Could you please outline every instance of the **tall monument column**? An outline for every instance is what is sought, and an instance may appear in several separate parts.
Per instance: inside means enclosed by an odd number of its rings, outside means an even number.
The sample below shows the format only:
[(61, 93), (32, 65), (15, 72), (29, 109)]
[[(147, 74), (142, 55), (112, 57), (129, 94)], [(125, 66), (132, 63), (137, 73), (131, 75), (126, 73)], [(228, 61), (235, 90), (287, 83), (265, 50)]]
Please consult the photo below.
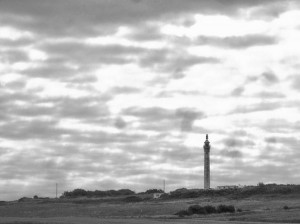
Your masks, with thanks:
[(205, 140), (203, 148), (204, 148), (204, 189), (209, 189), (210, 187), (210, 154), (209, 156), (210, 150), (210, 142), (208, 140), (208, 134), (206, 134), (206, 140)]

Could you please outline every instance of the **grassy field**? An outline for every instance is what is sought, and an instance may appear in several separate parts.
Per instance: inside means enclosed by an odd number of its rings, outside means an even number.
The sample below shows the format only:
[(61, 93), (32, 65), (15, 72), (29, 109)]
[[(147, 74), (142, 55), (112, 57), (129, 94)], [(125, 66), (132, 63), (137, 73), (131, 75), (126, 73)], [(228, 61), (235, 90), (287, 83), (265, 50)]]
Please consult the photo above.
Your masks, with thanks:
[[(174, 200), (152, 200), (134, 203), (127, 203), (120, 200), (98, 199), (69, 199), (62, 200), (58, 199), (46, 200), (34, 200), (26, 202), (16, 202), (2, 203), (0, 206), (0, 223), (20, 223), (18, 224), (33, 223), (42, 224), (49, 223), (104, 223), (110, 223), (114, 224), (121, 223), (144, 223), (148, 224), (157, 223), (176, 223), (180, 224), (187, 223), (218, 223), (222, 224), (231, 223), (277, 223), (300, 223), (300, 195), (292, 195), (279, 195), (257, 196), (241, 199), (235, 199), (223, 197), (214, 197)], [(196, 215), (180, 218), (173, 214), (181, 210), (186, 209), (192, 204), (209, 205), (216, 206), (220, 204), (234, 205), (236, 209), (242, 209), (242, 212), (237, 212), (233, 214), (227, 214)], [(283, 209), (286, 205), (290, 209)]]

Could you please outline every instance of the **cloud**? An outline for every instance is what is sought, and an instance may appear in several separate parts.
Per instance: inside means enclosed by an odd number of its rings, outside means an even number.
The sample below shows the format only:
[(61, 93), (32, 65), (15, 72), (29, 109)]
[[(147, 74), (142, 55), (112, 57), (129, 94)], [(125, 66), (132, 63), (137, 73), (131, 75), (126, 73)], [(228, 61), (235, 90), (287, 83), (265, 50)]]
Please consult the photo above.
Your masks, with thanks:
[(283, 133), (294, 133), (300, 130), (300, 121), (290, 122), (288, 120), (281, 118), (269, 118), (271, 119), (267, 119), (264, 123), (254, 124), (258, 126), (269, 133), (278, 133), (276, 134)]
[(284, 93), (279, 92), (267, 91), (261, 91), (263, 92), (259, 92), (253, 95), (255, 97), (257, 97), (265, 99), (269, 99), (284, 98), (286, 97)]
[(119, 117), (119, 119), (118, 117), (115, 121), (115, 126), (120, 129), (121, 129), (125, 128), (127, 124), (123, 119)]
[(242, 148), (246, 146), (251, 146), (255, 145), (255, 142), (251, 140), (242, 140), (235, 138), (226, 138), (228, 139), (224, 139), (223, 141), (226, 147), (233, 148), (238, 147)]
[(263, 81), (267, 84), (275, 84), (275, 83), (279, 82), (279, 80), (277, 76), (271, 71), (268, 71), (261, 74), (261, 76)]
[(176, 110), (171, 110), (158, 107), (144, 108), (132, 107), (124, 110), (122, 112), (123, 115), (128, 115), (133, 116), (138, 118), (141, 126), (139, 127), (142, 129), (148, 130), (165, 131), (175, 129), (179, 126), (181, 131), (191, 131), (193, 124), (196, 119), (201, 119), (204, 117), (204, 113), (200, 111), (190, 108), (179, 108)]
[(283, 107), (284, 104), (282, 102), (278, 101), (279, 102), (266, 102), (258, 103), (250, 105), (245, 105), (236, 107), (235, 109), (230, 112), (230, 114), (241, 113), (249, 113), (262, 111), (266, 111), (278, 109)]
[(110, 89), (110, 93), (113, 95), (124, 94), (131, 94), (140, 93), (141, 91), (141, 89), (133, 87), (125, 86), (115, 86), (117, 87), (112, 87), (114, 88)]
[(0, 38), (0, 46), (4, 49), (11, 47), (18, 48), (19, 48), (31, 45), (34, 41), (34, 39), (33, 38), (23, 37), (22, 38), (14, 39), (5, 39)]
[(243, 87), (238, 87), (234, 89), (231, 93), (232, 96), (238, 96), (242, 95), (242, 94), (245, 90), (245, 88)]
[(80, 66), (83, 65), (88, 66), (106, 64), (122, 64), (132, 62), (136, 59), (129, 58), (129, 56), (136, 56), (146, 51), (146, 49), (140, 47), (126, 46), (115, 44), (100, 45), (92, 44), (86, 44), (81, 42), (71, 41), (72, 42), (52, 43), (45, 43), (40, 45), (39, 48), (42, 51), (46, 51), (51, 60), (58, 63), (64, 62), (73, 63)]
[(130, 33), (126, 35), (126, 37), (132, 40), (137, 41), (158, 41), (163, 39), (163, 35), (160, 31), (158, 26), (144, 24), (132, 29)]
[(238, 36), (234, 36), (221, 38), (221, 37), (206, 36), (202, 36), (198, 37), (195, 43), (199, 45), (210, 45), (218, 47), (228, 48), (235, 49), (240, 49), (258, 46), (268, 45), (272, 45), (277, 43), (278, 42), (275, 36), (270, 36), (258, 34), (250, 34), (252, 35)]
[(222, 155), (226, 157), (233, 158), (242, 158), (243, 156), (243, 155), (240, 151), (236, 150), (223, 150), (219, 153)]
[[(267, 8), (263, 5), (254, 7), (250, 9), (249, 17), (252, 19), (272, 19), (277, 18), (283, 13), (288, 10), (289, 6), (291, 7), (291, 5), (286, 4), (283, 2), (276, 2), (273, 4), (269, 4)], [(290, 3), (292, 3), (291, 1)]]
[(173, 78), (182, 78), (183, 74), (182, 72), (192, 66), (200, 64), (220, 63), (220, 59), (212, 57), (203, 57), (192, 55), (184, 51), (174, 51), (167, 49), (162, 49), (160, 50), (153, 50), (146, 52), (142, 56), (139, 62), (140, 66), (145, 67), (151, 68), (158, 71), (169, 72), (173, 74)]
[[(72, 190), (77, 187), (90, 188), (135, 188), (145, 191), (165, 178), (172, 188), (200, 186), (198, 181), (203, 175), (203, 164), (202, 133), (213, 133), (211, 158), (213, 171), (213, 185), (223, 182), (252, 184), (259, 179), (293, 180), (297, 171), (299, 140), (296, 136), (300, 129), (299, 120), (286, 120), (279, 109), (298, 109), (299, 102), (286, 91), (290, 87), (298, 91), (300, 83), (296, 74), (284, 79), (278, 71), (284, 71), (289, 64), (289, 74), (297, 73), (297, 53), (284, 50), (290, 40), (282, 31), (295, 29), (284, 22), (295, 20), (287, 12), (271, 24), (261, 20), (273, 18), (281, 13), (280, 4), (286, 12), (292, 8), (289, 1), (284, 3), (268, 0), (217, 0), (213, 1), (195, 0), (148, 1), (142, 0), (109, 1), (103, 0), (66, 0), (54, 5), (50, 0), (40, 1), (30, 0), (26, 1), (0, 0), (0, 23), (6, 25), (0, 28), (0, 73), (0, 128), (2, 168), (0, 174), (2, 197), (6, 189), (17, 188), (23, 194), (50, 194), (53, 183), (58, 182), (62, 190)], [(224, 37), (214, 36), (215, 27), (208, 27), (210, 31), (204, 29), (201, 36), (191, 38), (199, 33), (197, 17), (208, 15), (212, 20), (224, 14), (235, 25), (241, 22), (248, 25), (257, 24), (252, 30), (244, 29), (257, 34), (233, 36), (218, 31)], [(287, 60), (271, 60), (275, 67), (265, 70), (269, 54), (279, 49), (283, 49), (281, 57)], [(186, 33), (180, 36), (181, 32), (171, 35), (173, 26)], [(276, 31), (273, 36), (263, 33), (260, 29)], [(225, 117), (219, 113), (220, 109), (230, 111)], [(10, 191), (10, 199), (19, 196), (15, 191)], [(268, 115), (274, 110), (275, 119), (269, 119)], [(284, 92), (275, 89), (279, 83)], [(217, 47), (216, 52), (209, 51), (210, 47)], [(290, 171), (286, 177), (281, 169)], [(251, 161), (263, 161), (262, 165)], [(244, 30), (234, 30), (240, 34)], [(251, 22), (254, 17), (259, 19)]]
[(129, 0), (113, 2), (102, 0), (100, 1), (90, 0), (83, 2), (79, 0), (68, 0), (58, 4), (54, 4), (50, 1), (37, 2), (32, 0), (25, 3), (17, 1), (12, 2), (5, 0), (0, 3), (1, 16), (0, 21), (10, 26), (32, 31), (44, 36), (70, 36), (75, 37), (89, 35), (96, 35), (102, 32), (113, 32), (115, 28), (124, 24), (135, 24), (147, 21), (152, 21), (169, 18), (177, 18), (179, 14), (198, 13), (203, 13), (232, 14), (236, 13), (243, 8), (252, 7), (263, 4), (266, 5), (275, 2), (270, 0), (256, 1), (248, 1), (228, 0), (224, 5), (224, 1), (218, 0), (211, 2), (200, 0), (190, 0), (183, 2), (180, 0), (173, 0), (171, 5), (168, 1), (141, 1), (138, 3)]
[(300, 75), (294, 75), (293, 77), (292, 75), (291, 81), (291, 85), (293, 88), (294, 89), (298, 91), (300, 91)]
[(11, 49), (9, 50), (0, 50), (1, 55), (0, 57), (2, 61), (7, 63), (12, 64), (19, 62), (27, 62), (29, 59), (28, 55), (22, 50), (15, 49)]
[(205, 115), (201, 112), (185, 108), (181, 108), (176, 111), (176, 115), (181, 118), (181, 131), (188, 131), (192, 130), (192, 127), (195, 120), (199, 118), (203, 118), (204, 116)]

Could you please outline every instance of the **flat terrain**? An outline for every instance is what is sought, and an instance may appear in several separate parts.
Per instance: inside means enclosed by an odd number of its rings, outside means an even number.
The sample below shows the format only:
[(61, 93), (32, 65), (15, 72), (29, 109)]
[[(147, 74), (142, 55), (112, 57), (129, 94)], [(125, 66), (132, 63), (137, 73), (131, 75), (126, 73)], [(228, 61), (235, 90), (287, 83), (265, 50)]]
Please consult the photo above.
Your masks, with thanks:
[[(201, 223), (206, 224), (218, 223), (222, 224), (233, 223), (245, 223), (249, 224), (254, 223), (300, 223), (300, 195), (293, 195), (290, 194), (286, 195), (253, 196), (248, 198), (240, 199), (235, 199), (223, 197), (216, 197), (170, 200), (161, 200), (159, 199), (133, 203), (122, 202), (122, 200), (96, 199), (74, 199), (62, 200), (58, 199), (42, 200), (34, 200), (23, 202), (0, 203), (0, 223), (8, 223), (23, 224), (34, 223), (38, 224), (55, 223), (63, 223), (70, 224), (85, 223), (90, 224), (99, 223), (104, 224), (109, 223), (113, 224), (126, 223), (139, 223), (152, 224), (169, 223), (188, 224)], [(219, 206), (219, 204), (234, 205), (236, 209), (242, 209), (242, 212), (237, 212), (233, 214), (228, 213), (207, 215), (196, 215), (180, 218), (173, 214), (180, 210), (184, 210), (194, 204)], [(288, 209), (284, 209), (283, 206), (288, 206)]]

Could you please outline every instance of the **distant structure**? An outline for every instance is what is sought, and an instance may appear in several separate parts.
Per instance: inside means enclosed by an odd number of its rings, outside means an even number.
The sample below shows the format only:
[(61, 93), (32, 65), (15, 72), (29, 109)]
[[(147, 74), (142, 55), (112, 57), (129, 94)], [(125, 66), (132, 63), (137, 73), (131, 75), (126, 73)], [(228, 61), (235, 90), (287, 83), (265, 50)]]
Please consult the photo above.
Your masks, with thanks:
[(163, 193), (153, 193), (153, 199), (157, 199), (160, 198)]
[(208, 134), (206, 134), (206, 140), (205, 140), (203, 148), (204, 148), (204, 189), (210, 189), (210, 154), (209, 156), (210, 150), (210, 142), (208, 140)]

